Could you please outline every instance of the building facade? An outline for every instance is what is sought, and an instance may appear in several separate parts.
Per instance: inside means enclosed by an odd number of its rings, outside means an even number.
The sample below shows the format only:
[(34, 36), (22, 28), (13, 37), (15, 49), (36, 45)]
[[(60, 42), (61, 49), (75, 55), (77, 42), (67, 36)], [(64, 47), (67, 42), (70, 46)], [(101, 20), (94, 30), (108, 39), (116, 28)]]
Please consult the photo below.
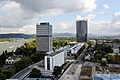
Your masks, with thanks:
[(52, 49), (53, 42), (52, 39), (52, 25), (51, 25), (48, 23), (40, 23), (40, 26), (38, 23), (36, 26), (36, 51), (44, 51), (45, 52), (53, 50)]
[(78, 20), (80, 21), (76, 21), (76, 32), (77, 42), (86, 42), (87, 40), (87, 21), (85, 20)]
[(65, 46), (67, 47), (63, 47), (57, 50), (52, 53), (45, 56), (45, 69), (48, 70), (52, 70), (53, 72), (54, 67), (57, 66), (62, 66), (60, 65), (64, 64), (65, 60), (65, 54), (67, 54), (67, 48), (69, 47)]
[(75, 42), (70, 42), (69, 45), (70, 45), (69, 49), (68, 54), (72, 55), (73, 54), (77, 54), (77, 53), (80, 49), (85, 43), (83, 42), (79, 43)]

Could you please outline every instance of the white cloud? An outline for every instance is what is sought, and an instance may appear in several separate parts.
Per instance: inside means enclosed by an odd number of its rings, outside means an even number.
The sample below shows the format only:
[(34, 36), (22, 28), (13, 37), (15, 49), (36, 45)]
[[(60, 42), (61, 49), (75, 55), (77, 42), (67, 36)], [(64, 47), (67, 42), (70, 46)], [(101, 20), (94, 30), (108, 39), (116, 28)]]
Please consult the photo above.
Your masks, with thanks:
[(115, 11), (114, 16), (120, 16), (120, 12), (116, 12)]
[(4, 27), (0, 28), (0, 34), (5, 33), (21, 33), (32, 34), (36, 32), (36, 25), (34, 24), (29, 24), (31, 25), (27, 25), (17, 28), (18, 27), (12, 28), (8, 28)]
[(31, 25), (26, 25), (18, 29), (18, 32), (21, 33), (32, 34), (36, 32), (36, 25), (34, 24), (29, 24)]
[(77, 22), (79, 20), (84, 20), (85, 18), (79, 15), (77, 15), (76, 18)]
[[(101, 21), (101, 22), (93, 20), (94, 21), (90, 22), (90, 26), (91, 24), (90, 28), (90, 32), (92, 32), (95, 34), (108, 35), (116, 35), (120, 34), (120, 15), (117, 14), (119, 13), (115, 13), (115, 14), (112, 19), (112, 20), (104, 22), (105, 21)], [(94, 23), (93, 24), (93, 22), (94, 22)], [(93, 31), (93, 30), (94, 30), (95, 31)]]
[(76, 20), (85, 20), (83, 19), (87, 20), (91, 20), (95, 18), (97, 16), (94, 14), (87, 14), (87, 15), (83, 17), (79, 15), (76, 16)]
[(23, 8), (27, 10), (29, 10), (35, 12), (40, 12), (40, 13), (44, 12), (48, 10), (55, 9), (61, 10), (65, 12), (72, 12), (76, 11), (87, 12), (94, 10), (96, 7), (97, 6), (95, 2), (97, 1), (95, 0), (75, 0), (77, 1), (71, 0), (63, 0), (65, 1), (59, 0), (51, 0), (53, 1), (49, 0), (43, 0), (45, 1), (41, 0), (34, 0), (36, 1), (30, 0), (13, 0), (16, 1), (18, 3), (20, 3), (22, 7)]
[(0, 10), (0, 15), (1, 13), (0, 18), (0, 27), (7, 27), (7, 26), (11, 27), (18, 26), (17, 24), (20, 19), (21, 19), (22, 9), (20, 8), (20, 4), (17, 3), (12, 1), (13, 2), (8, 1), (6, 2), (0, 3), (5, 5), (1, 5)]
[(103, 6), (105, 9), (109, 9), (110, 8), (108, 4), (104, 4)]
[[(0, 29), (1, 29), (6, 32), (7, 32), (8, 29), (8, 32), (14, 32), (20, 31), (23, 32), (27, 32), (27, 28), (26, 30), (25, 26), (27, 25), (34, 24), (39, 21), (37, 20), (45, 16), (53, 16), (65, 13), (78, 12), (84, 13), (91, 12), (97, 7), (96, 0), (75, 0), (77, 1), (71, 0), (63, 0), (65, 1), (59, 0), (51, 0), (53, 1), (49, 0), (0, 0)], [(23, 28), (22, 25), (26, 31), (23, 31)], [(19, 31), (17, 29), (18, 27)], [(21, 30), (20, 28), (21, 28), (22, 28)]]
[(79, 20), (83, 19), (81, 20), (86, 19), (88, 20), (88, 33), (96, 34), (103, 35), (115, 35), (120, 34), (120, 12), (115, 12), (113, 16), (112, 20), (108, 21), (103, 21), (95, 20), (95, 17), (99, 16), (99, 14), (87, 14), (87, 15), (83, 17), (79, 15), (77, 15), (76, 19), (81, 19)]
[(73, 24), (71, 23), (73, 22), (62, 22), (55, 24), (58, 26), (54, 27), (53, 26), (53, 31), (59, 33), (59, 32), (62, 33), (66, 32), (69, 33), (75, 33), (75, 28)]

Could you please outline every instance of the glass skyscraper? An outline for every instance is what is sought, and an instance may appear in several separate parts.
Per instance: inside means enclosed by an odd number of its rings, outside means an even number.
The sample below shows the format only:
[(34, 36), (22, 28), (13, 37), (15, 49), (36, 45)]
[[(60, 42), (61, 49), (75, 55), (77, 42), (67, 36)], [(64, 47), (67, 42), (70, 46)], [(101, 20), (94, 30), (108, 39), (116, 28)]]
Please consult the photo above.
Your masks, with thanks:
[(76, 32), (77, 42), (86, 42), (87, 40), (87, 21), (85, 20), (78, 20), (80, 21), (76, 21)]

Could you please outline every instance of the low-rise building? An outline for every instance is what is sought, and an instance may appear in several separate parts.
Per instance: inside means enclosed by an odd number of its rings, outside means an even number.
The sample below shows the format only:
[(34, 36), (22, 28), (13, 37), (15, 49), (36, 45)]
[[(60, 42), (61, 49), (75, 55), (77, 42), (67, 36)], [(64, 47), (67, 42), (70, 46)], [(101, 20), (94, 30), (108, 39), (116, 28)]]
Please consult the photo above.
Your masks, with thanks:
[[(45, 69), (48, 70), (53, 70), (54, 68), (54, 66), (62, 66), (60, 65), (64, 64), (65, 60), (65, 54), (67, 54), (67, 52), (68, 46), (64, 46), (66, 47), (63, 47), (54, 51), (51, 53), (45, 56)], [(47, 53), (48, 53), (48, 52), (47, 51)]]
[(70, 47), (68, 51), (68, 54), (73, 55), (71, 54), (76, 54), (78, 51), (85, 43), (72, 42), (69, 43)]
[(120, 52), (119, 49), (120, 48), (113, 48), (113, 52), (118, 54)]
[(94, 67), (94, 71), (92, 75), (92, 80), (120, 80), (120, 68), (118, 68), (106, 67), (107, 68), (102, 67), (103, 71), (100, 71), (102, 70), (96, 67)]
[(16, 62), (20, 60), (21, 58), (18, 57), (20, 56), (14, 55), (11, 57), (7, 57), (9, 58), (5, 60), (5, 62), (7, 65), (11, 65)]
[(79, 80), (80, 76), (80, 75), (82, 64), (74, 64), (70, 65), (71, 66), (67, 69), (69, 70), (65, 70), (67, 71), (62, 75), (64, 76), (60, 76), (62, 77), (58, 80)]

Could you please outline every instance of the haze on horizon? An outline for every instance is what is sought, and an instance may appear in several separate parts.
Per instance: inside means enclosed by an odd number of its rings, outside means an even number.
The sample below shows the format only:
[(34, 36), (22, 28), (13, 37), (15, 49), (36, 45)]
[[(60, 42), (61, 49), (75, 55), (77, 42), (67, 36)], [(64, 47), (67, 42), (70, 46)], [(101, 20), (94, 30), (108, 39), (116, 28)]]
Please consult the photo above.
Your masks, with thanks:
[(96, 34), (101, 35), (119, 35), (120, 33), (120, 10), (119, 5), (120, 1), (118, 0), (115, 1), (111, 0), (63, 0), (39, 0), (0, 0), (0, 34), (5, 33), (18, 33), (35, 34), (36, 32), (36, 23), (45, 22), (51, 22), (49, 23), (53, 25), (53, 32), (56, 33), (75, 33), (76, 31), (76, 20), (87, 19), (88, 21), (88, 33)]

